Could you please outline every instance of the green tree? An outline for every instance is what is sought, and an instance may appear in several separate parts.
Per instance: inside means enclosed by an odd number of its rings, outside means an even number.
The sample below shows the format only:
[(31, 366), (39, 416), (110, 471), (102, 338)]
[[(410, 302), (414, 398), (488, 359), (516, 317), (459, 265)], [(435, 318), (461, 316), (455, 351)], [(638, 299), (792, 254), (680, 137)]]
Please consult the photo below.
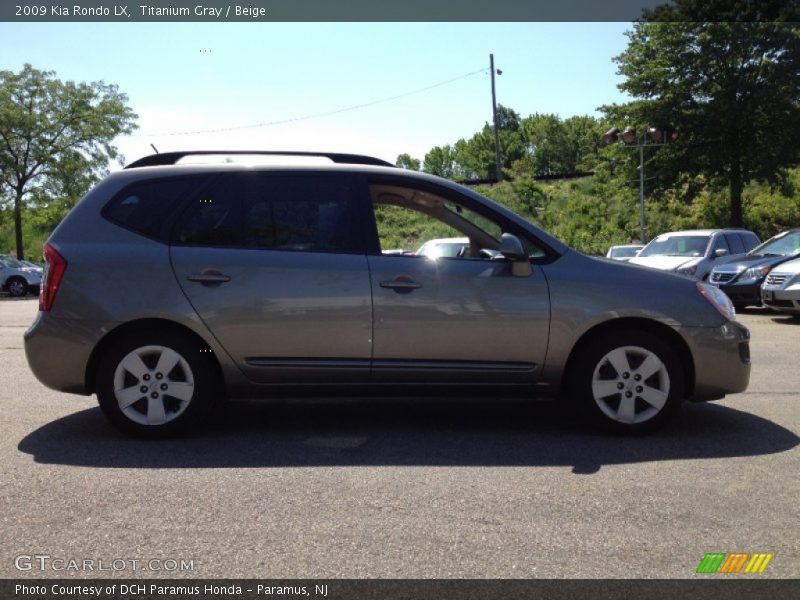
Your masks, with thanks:
[[(493, 126), (486, 122), (481, 131), (474, 134), (469, 140), (461, 139), (454, 146), (455, 175), (469, 179), (497, 179)], [(524, 156), (525, 151), (520, 126), (521, 121), (518, 113), (509, 108), (498, 104), (498, 136), (502, 160), (501, 169), (510, 169), (514, 163)]]
[(548, 175), (574, 171), (570, 158), (570, 149), (564, 124), (556, 114), (536, 114), (525, 118), (522, 122), (522, 133), (526, 152), (521, 164), (517, 163), (517, 169), (522, 172), (529, 171), (531, 175)]
[(703, 175), (711, 183), (728, 187), (731, 226), (743, 225), (743, 189), (751, 181), (778, 182), (785, 177), (786, 169), (800, 162), (800, 138), (793, 133), (800, 131), (800, 31), (795, 24), (782, 22), (796, 17), (789, 2), (721, 2), (717, 0), (678, 0), (676, 4), (645, 13), (643, 20), (634, 24), (627, 49), (615, 59), (625, 80), (618, 87), (635, 98), (631, 103), (602, 107), (611, 121), (628, 124), (663, 126), (668, 124), (677, 127), (678, 138), (655, 154), (651, 161), (662, 183), (673, 183), (683, 178)]
[(54, 72), (37, 70), (27, 63), (20, 72), (0, 71), (0, 202), (13, 205), (16, 253), (19, 258), (24, 258), (22, 219), (23, 207), (30, 202), (46, 203), (51, 194), (74, 201), (82, 195), (94, 181), (107, 171), (108, 162), (118, 157), (117, 148), (111, 143), (116, 136), (129, 133), (135, 128), (135, 114), (127, 105), (127, 96), (119, 92), (117, 87), (103, 82), (79, 83), (58, 80)]
[(452, 146), (449, 145), (445, 146), (437, 146), (433, 148), (425, 155), (422, 170), (427, 173), (433, 174), (441, 177), (452, 178), (455, 172), (455, 153)]
[(421, 166), (420, 160), (412, 157), (407, 153), (399, 154), (396, 160), (396, 166), (402, 168), (410, 170), (419, 171)]

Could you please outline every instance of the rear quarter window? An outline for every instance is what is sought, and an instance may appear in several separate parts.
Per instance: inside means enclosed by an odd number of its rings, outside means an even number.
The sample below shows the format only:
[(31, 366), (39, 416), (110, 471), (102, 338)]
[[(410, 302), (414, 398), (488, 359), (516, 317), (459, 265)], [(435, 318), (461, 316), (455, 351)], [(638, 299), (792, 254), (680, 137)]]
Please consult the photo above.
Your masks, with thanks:
[(189, 192), (201, 185), (205, 177), (181, 177), (181, 178), (149, 180), (126, 188), (106, 205), (103, 214), (107, 219), (132, 231), (163, 240), (168, 240), (168, 222), (180, 207), (181, 202)]

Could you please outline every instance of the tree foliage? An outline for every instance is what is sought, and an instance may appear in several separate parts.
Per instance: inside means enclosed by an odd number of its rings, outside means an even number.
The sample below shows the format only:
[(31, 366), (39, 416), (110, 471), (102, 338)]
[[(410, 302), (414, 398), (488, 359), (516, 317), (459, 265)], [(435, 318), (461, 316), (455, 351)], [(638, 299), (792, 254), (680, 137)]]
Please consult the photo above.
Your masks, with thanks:
[(448, 145), (446, 146), (437, 146), (433, 148), (425, 155), (422, 168), (424, 172), (447, 178), (453, 178), (457, 169), (455, 162), (455, 152), (452, 146)]
[(127, 98), (117, 87), (103, 82), (79, 83), (58, 80), (53, 71), (41, 71), (26, 64), (20, 72), (0, 71), (0, 204), (13, 204), (16, 254), (20, 258), (24, 257), (22, 217), (26, 205), (46, 207), (61, 203), (71, 207), (107, 169), (108, 162), (119, 156), (112, 142), (116, 136), (129, 133), (135, 128), (135, 114), (127, 105)]
[[(559, 175), (584, 170), (591, 170), (596, 163), (600, 143), (602, 128), (597, 120), (589, 116), (576, 116), (563, 120), (557, 115), (536, 114), (523, 118), (513, 109), (498, 105), (498, 134), (502, 162), (501, 167), (506, 175), (517, 176)], [(421, 168), (426, 172), (441, 176), (463, 180), (497, 179), (493, 126), (486, 122), (482, 129), (469, 138), (463, 138), (451, 145), (434, 147), (426, 155)]]
[(404, 153), (397, 156), (396, 163), (395, 163), (397, 167), (406, 169), (410, 170), (419, 171), (421, 167), (420, 160), (412, 157), (407, 153)]
[[(663, 185), (673, 185), (682, 178), (701, 175), (712, 185), (723, 185), (728, 188), (730, 225), (743, 226), (743, 190), (749, 181), (778, 183), (785, 178), (787, 168), (796, 165), (800, 159), (800, 138), (793, 133), (800, 130), (800, 29), (794, 24), (778, 21), (790, 15), (785, 3), (726, 2), (727, 22), (712, 22), (702, 19), (710, 9), (721, 10), (721, 3), (702, 0), (680, 0), (675, 5), (650, 12), (628, 32), (629, 42), (627, 49), (615, 59), (625, 80), (618, 87), (635, 98), (631, 103), (603, 107), (609, 120), (642, 127), (672, 124), (678, 131), (678, 138), (655, 154), (652, 163)], [(760, 4), (768, 9), (774, 21), (745, 21)]]

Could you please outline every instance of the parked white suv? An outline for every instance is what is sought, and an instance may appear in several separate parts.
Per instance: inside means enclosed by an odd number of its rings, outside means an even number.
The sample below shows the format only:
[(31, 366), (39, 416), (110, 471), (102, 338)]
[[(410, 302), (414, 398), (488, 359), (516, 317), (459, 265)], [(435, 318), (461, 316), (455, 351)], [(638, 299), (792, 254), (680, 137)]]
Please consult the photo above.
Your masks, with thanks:
[(42, 269), (29, 266), (22, 262), (12, 257), (5, 255), (0, 255), (0, 289), (8, 292), (13, 296), (23, 296), (30, 291), (38, 294), (38, 289), (41, 283), (42, 273)]
[(690, 230), (664, 233), (654, 238), (640, 251), (638, 255), (630, 260), (630, 264), (637, 264), (690, 276), (700, 280), (705, 280), (715, 265), (745, 254), (760, 243), (758, 236), (751, 231), (743, 229), (730, 229), (716, 230), (709, 229), (705, 230)]

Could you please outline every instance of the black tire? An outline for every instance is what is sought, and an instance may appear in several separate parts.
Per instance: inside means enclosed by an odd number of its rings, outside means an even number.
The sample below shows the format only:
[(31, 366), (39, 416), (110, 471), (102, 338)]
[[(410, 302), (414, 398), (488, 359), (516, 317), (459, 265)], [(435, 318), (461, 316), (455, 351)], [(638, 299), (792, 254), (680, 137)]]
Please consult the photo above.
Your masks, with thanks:
[(26, 281), (21, 277), (12, 277), (7, 280), (6, 284), (6, 288), (10, 295), (16, 297), (21, 297), (25, 296), (28, 292), (28, 285)]
[(749, 305), (750, 304), (742, 303), (734, 303), (734, 308), (736, 312), (740, 312), (746, 309)]
[[(218, 367), (209, 349), (188, 335), (172, 331), (145, 331), (129, 334), (113, 343), (98, 364), (96, 387), (99, 404), (104, 414), (115, 427), (128, 434), (148, 438), (165, 438), (189, 432), (197, 428), (206, 418), (214, 405), (221, 401), (224, 393)], [(121, 390), (132, 391), (131, 398), (146, 388), (150, 388), (139, 399), (123, 410), (115, 390), (115, 380), (122, 381)], [(120, 364), (135, 352), (149, 370), (139, 378)], [(168, 356), (168, 351), (175, 352), (185, 362), (179, 362), (167, 373), (159, 373), (157, 368), (161, 355)], [(187, 402), (170, 394), (170, 386), (186, 395), (191, 385)], [(161, 409), (152, 408), (156, 417), (149, 425), (151, 406), (158, 407), (160, 402)], [(154, 392), (158, 398), (149, 398)], [(162, 352), (151, 348), (163, 348)], [(163, 423), (158, 415), (163, 415)]]
[[(677, 412), (684, 398), (685, 382), (684, 368), (675, 351), (671, 346), (652, 333), (633, 331), (619, 331), (595, 338), (579, 348), (570, 369), (567, 391), (579, 414), (597, 428), (609, 433), (638, 435), (655, 431)], [(636, 372), (652, 354), (662, 364), (658, 371), (642, 380), (634, 379), (641, 375)], [(630, 368), (622, 373), (617, 372), (608, 357), (615, 350), (622, 352)], [(609, 394), (596, 399), (593, 390), (595, 383), (598, 390), (609, 389)], [(645, 398), (662, 400), (665, 394), (667, 398), (660, 407), (650, 404)], [(633, 404), (632, 414), (623, 409), (623, 401), (628, 408)], [(621, 356), (615, 352), (615, 358)]]

